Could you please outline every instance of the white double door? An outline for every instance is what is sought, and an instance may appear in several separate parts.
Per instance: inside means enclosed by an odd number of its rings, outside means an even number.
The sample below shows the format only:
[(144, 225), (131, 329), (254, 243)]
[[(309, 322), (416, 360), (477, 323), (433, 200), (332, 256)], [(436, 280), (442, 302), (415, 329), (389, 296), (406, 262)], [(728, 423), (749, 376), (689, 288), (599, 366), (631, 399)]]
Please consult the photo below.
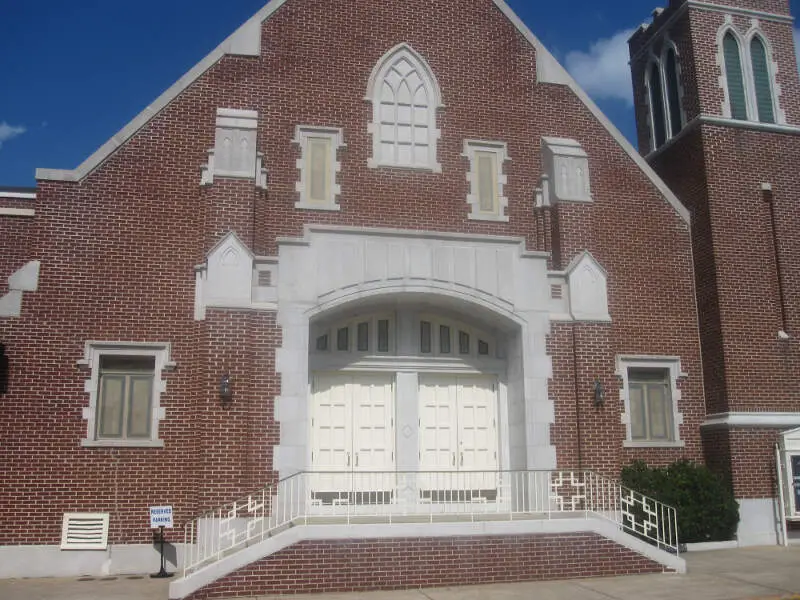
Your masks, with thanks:
[(324, 504), (360, 502), (351, 494), (361, 492), (382, 492), (393, 489), (394, 480), (390, 473), (395, 467), (394, 400), (394, 374), (348, 373), (316, 374), (312, 386), (311, 427), (312, 470), (317, 474), (312, 476), (312, 491)]
[(420, 470), (428, 473), (421, 487), (423, 494), (433, 495), (461, 491), (455, 497), (470, 500), (495, 496), (497, 487), (497, 471), (499, 466), (497, 421), (498, 417), (497, 382), (495, 377), (473, 376), (420, 375), (419, 395), (420, 409)]

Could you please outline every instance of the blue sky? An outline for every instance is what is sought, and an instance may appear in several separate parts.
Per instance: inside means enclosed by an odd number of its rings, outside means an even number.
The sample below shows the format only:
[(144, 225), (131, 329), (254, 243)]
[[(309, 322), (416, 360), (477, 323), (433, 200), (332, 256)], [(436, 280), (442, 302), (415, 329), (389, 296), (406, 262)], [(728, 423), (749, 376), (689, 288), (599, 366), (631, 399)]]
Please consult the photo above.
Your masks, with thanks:
[[(267, 0), (143, 0), (120, 2), (113, 0), (0, 0), (0, 186), (33, 186), (35, 168), (75, 168), (256, 11)], [(611, 119), (631, 139), (633, 135), (630, 82), (625, 41), (630, 30), (647, 19), (657, 3), (653, 0), (637, 0), (540, 2), (531, 0), (509, 0), (509, 4), (551, 51), (568, 67)], [(800, 0), (791, 0), (794, 15), (800, 11)]]

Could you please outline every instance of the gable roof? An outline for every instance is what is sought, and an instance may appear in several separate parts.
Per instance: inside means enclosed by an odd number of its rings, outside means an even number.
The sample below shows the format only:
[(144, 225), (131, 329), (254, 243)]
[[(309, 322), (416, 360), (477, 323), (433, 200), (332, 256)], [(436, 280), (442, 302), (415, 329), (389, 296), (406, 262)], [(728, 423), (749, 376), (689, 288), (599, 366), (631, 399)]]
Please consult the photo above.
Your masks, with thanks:
[[(74, 170), (36, 169), (36, 180), (80, 181), (92, 172), (181, 93), (225, 55), (259, 56), (261, 44), (261, 24), (285, 4), (288, 0), (270, 0), (266, 5), (162, 94), (122, 129), (90, 156)], [(575, 80), (535, 36), (504, 0), (492, 0), (498, 8), (535, 49), (537, 58), (537, 82), (568, 86), (578, 98), (643, 172), (686, 223), (690, 222), (689, 212), (634, 147), (604, 114)]]

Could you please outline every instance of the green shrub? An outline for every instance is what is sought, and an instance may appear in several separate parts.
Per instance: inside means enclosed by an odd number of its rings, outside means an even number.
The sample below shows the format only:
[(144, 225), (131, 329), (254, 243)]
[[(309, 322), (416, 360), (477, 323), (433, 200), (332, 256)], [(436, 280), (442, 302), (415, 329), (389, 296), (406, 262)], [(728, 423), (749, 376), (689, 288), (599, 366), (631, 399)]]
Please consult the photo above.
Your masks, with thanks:
[(637, 461), (622, 469), (621, 478), (623, 485), (656, 499), (675, 508), (677, 512), (679, 540), (683, 543), (718, 541), (726, 541), (734, 538), (739, 519), (738, 505), (734, 498), (732, 490), (720, 476), (712, 472), (705, 466), (682, 460), (665, 467), (651, 468), (641, 461)]

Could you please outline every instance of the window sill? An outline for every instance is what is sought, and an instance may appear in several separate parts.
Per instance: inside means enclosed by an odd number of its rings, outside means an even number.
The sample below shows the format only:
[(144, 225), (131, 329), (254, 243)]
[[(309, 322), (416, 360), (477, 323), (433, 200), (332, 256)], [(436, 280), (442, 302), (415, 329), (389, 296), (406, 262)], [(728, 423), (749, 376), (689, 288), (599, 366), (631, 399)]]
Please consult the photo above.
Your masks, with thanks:
[(478, 214), (480, 213), (470, 213), (468, 216), (469, 220), (479, 221), (500, 222), (509, 223), (509, 217), (504, 215)]
[(303, 202), (295, 202), (295, 209), (308, 210), (331, 211), (341, 211), (341, 207), (337, 204), (327, 204)]
[(429, 172), (438, 174), (442, 173), (442, 167), (440, 163), (423, 165), (411, 165), (391, 163), (385, 163), (379, 162), (373, 159), (368, 159), (368, 168), (376, 169), (381, 168), (388, 168), (412, 171), (418, 171)]
[(639, 441), (630, 440), (625, 440), (623, 443), (623, 447), (628, 448), (681, 448), (685, 447), (685, 442), (681, 440), (670, 442)]
[(105, 447), (128, 448), (164, 448), (164, 441), (160, 439), (156, 440), (91, 440), (85, 439), (81, 441), (81, 446), (87, 448), (100, 448)]

